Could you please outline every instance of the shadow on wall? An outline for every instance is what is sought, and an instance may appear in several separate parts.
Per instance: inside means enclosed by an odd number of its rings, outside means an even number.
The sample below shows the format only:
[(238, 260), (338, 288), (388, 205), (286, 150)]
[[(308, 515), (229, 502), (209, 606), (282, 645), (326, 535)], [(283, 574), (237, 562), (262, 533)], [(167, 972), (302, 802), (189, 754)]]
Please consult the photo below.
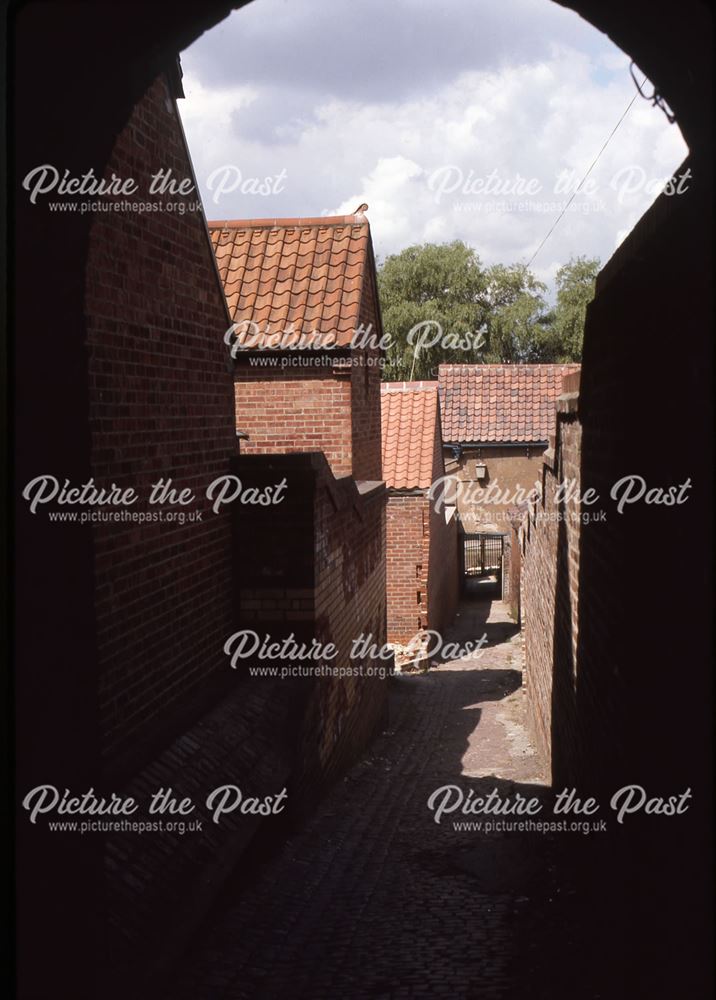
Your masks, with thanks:
[(557, 524), (556, 569), (553, 630), (553, 669), (551, 693), (551, 761), (553, 784), (560, 785), (574, 779), (573, 769), (578, 752), (576, 743), (578, 739), (577, 710), (577, 671), (574, 654), (574, 641), (573, 628), (576, 621), (577, 609), (573, 607), (566, 520), (566, 505), (563, 501), (557, 504), (558, 520)]
[[(613, 838), (613, 851), (600, 870), (603, 889), (631, 913), (636, 933), (628, 969), (635, 991), (640, 988), (636, 970), (653, 963), (654, 953), (664, 954), (658, 995), (701, 995), (710, 978), (709, 948), (711, 920), (708, 831), (711, 821), (712, 757), (706, 750), (711, 730), (712, 676), (703, 654), (712, 633), (711, 517), (712, 451), (704, 445), (703, 428), (712, 427), (710, 330), (712, 257), (704, 219), (712, 219), (712, 196), (706, 172), (692, 161), (693, 185), (686, 195), (656, 202), (601, 273), (587, 320), (580, 399), (582, 488), (595, 488), (606, 511), (606, 521), (582, 524), (579, 545), (579, 625), (576, 658), (573, 662), (568, 547), (560, 521), (555, 600), (552, 711), (553, 776), (556, 785), (577, 782), (586, 790), (607, 795), (625, 784), (640, 784), (652, 795), (668, 796), (692, 789), (689, 812), (676, 818), (648, 816)], [(691, 482), (687, 501), (679, 507), (636, 502), (619, 513), (609, 491), (621, 477), (640, 475), (649, 487), (670, 487)], [(692, 308), (699, 321), (684, 323)], [(677, 346), (676, 331), (688, 332)]]

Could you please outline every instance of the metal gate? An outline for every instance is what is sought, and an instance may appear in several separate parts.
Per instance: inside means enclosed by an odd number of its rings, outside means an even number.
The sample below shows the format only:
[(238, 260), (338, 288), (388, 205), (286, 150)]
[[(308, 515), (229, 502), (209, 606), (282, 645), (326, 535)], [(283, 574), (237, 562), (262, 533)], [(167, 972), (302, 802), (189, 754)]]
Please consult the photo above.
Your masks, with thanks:
[(503, 534), (485, 533), (479, 533), (471, 534), (465, 533), (460, 535), (460, 559), (463, 590), (469, 580), (495, 575), (500, 589), (503, 561), (503, 554), (504, 538)]

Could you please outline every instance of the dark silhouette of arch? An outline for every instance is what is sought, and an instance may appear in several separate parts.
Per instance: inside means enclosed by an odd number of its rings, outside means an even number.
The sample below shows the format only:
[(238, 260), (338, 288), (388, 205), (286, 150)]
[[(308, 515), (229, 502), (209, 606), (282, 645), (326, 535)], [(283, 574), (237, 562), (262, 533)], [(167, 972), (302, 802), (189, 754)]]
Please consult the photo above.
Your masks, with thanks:
[[(631, 458), (630, 442), (641, 442), (644, 474), (661, 474), (665, 464), (703, 470), (703, 429), (710, 426), (710, 348), (705, 331), (711, 328), (710, 255), (703, 232), (711, 218), (710, 183), (712, 136), (710, 10), (698, 0), (685, 0), (675, 14), (670, 4), (581, 1), (568, 4), (630, 54), (667, 100), (689, 145), (694, 176), (700, 179), (688, 210), (675, 224), (679, 239), (650, 243), (650, 253), (632, 260), (619, 280), (595, 303), (587, 332), (582, 388), (585, 412), (585, 456), (603, 455), (599, 480), (605, 482)], [(28, 3), (14, 8), (9, 22), (13, 196), (28, 169), (47, 162), (101, 175), (114, 144), (137, 101), (160, 70), (173, 64), (175, 55), (241, 3), (185, 0), (173, 3)], [(78, 786), (88, 787), (98, 780), (96, 664), (91, 525), (79, 526), (71, 534), (40, 523), (19, 505), (14, 526), (16, 565), (15, 597), (18, 790), (54, 778), (47, 772), (48, 748), (57, 775), (75, 774)], [(15, 406), (15, 484), (51, 469), (81, 483), (91, 476), (83, 283), (91, 216), (41, 214), (24, 198), (10, 207), (10, 258), (13, 263), (11, 314), (15, 331), (11, 375)], [(620, 638), (622, 676), (635, 669), (634, 680), (623, 687), (624, 718), (649, 719), (654, 777), (682, 776), (689, 751), (701, 756), (709, 688), (703, 675), (703, 630), (709, 597), (708, 499), (703, 492), (689, 510), (690, 530), (673, 526), (679, 553), (675, 572), (682, 585), (668, 600), (662, 574), (654, 574), (652, 543), (664, 525), (654, 512), (646, 512), (626, 562), (624, 533), (606, 551), (590, 531), (584, 534), (580, 584), (615, 587), (616, 602), (634, 613), (612, 626)], [(57, 836), (48, 849), (23, 822), (19, 866), (22, 889), (18, 928), (21, 997), (102, 997), (105, 936), (98, 842)], [(678, 761), (669, 759), (667, 734), (681, 710), (670, 706), (669, 685), (697, 676), (689, 696), (690, 726), (680, 716)], [(635, 616), (643, 623), (669, 623), (674, 629), (660, 647), (653, 638), (641, 647), (632, 632)], [(608, 448), (603, 451), (604, 373), (612, 380)], [(690, 860), (689, 877), (703, 877), (702, 852), (681, 843)], [(644, 761), (643, 734), (632, 730), (626, 752)], [(652, 656), (674, 668), (650, 688)], [(607, 343), (621, 352), (619, 370), (604, 368)], [(580, 656), (589, 657), (591, 627), (580, 630)], [(620, 419), (636, 415), (630, 435), (620, 435)], [(605, 580), (597, 566), (606, 558), (613, 572)], [(681, 426), (666, 417), (679, 407)], [(606, 742), (602, 733), (590, 732), (587, 740)], [(648, 340), (634, 335), (648, 328)]]

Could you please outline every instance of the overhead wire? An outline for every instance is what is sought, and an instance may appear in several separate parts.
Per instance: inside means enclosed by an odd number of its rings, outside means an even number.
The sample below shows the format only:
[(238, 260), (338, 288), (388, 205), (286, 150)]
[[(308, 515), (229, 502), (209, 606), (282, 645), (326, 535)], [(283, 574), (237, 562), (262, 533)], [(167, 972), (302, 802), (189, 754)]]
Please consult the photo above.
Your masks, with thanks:
[(664, 108), (662, 100), (655, 90), (651, 98), (644, 94), (642, 89), (647, 78), (645, 77), (640, 87), (633, 73), (633, 62), (630, 66), (630, 71), (636, 85), (637, 90), (607, 137), (573, 192), (548, 231), (528, 261), (525, 267), (529, 268), (554, 231), (597, 163), (638, 97), (641, 96), (649, 100), (654, 104), (662, 107), (670, 121), (674, 120)]

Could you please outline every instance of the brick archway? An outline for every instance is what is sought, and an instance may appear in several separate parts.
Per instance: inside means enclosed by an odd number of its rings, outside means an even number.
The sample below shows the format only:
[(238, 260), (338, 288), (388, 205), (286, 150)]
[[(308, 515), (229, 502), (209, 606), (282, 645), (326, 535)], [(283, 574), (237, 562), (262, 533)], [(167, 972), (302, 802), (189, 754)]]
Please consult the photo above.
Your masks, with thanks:
[[(242, 3), (185, 1), (172, 4), (26, 4), (9, 25), (14, 46), (12, 127), (14, 142), (14, 192), (28, 169), (47, 161), (80, 173), (90, 165), (100, 176), (137, 101), (172, 57)], [(58, 774), (73, 773), (87, 788), (98, 780), (95, 629), (92, 526), (78, 526), (73, 534), (40, 527), (23, 506), (18, 506), (14, 543), (20, 560), (16, 585), (16, 621), (19, 789), (48, 779), (45, 770), (48, 745)], [(49, 471), (83, 483), (91, 475), (88, 416), (90, 389), (87, 376), (84, 274), (90, 251), (90, 217), (64, 215), (50, 220), (25, 199), (18, 199), (11, 217), (15, 287), (13, 302), (16, 483)], [(98, 852), (86, 842), (70, 846), (58, 837), (39, 865), (30, 841), (20, 862), (24, 888), (20, 918), (20, 959), (28, 996), (44, 995), (27, 984), (33, 976), (52, 985), (52, 995), (83, 999), (77, 985), (77, 968), (83, 968), (89, 982), (102, 968), (103, 932), (96, 915), (101, 912)], [(666, 3), (664, 17), (646, 0), (626, 6), (617, 0), (565, 3), (611, 37), (658, 86), (674, 112), (696, 163), (706, 163), (711, 151), (711, 29), (707, 8), (696, 0), (682, 4), (675, 19)], [(642, 415), (664, 403), (657, 390), (672, 362), (668, 355), (641, 356), (636, 343), (616, 376), (617, 390), (633, 392), (633, 405)], [(689, 297), (689, 324), (696, 330), (710, 329), (709, 303), (703, 293), (704, 246), (692, 244), (681, 226), (681, 269), (699, 260), (698, 280), (681, 288)], [(710, 392), (705, 336), (694, 338), (686, 390), (693, 399)], [(669, 259), (663, 256), (656, 271), (643, 264), (636, 275), (640, 294), (648, 295), (653, 272), (668, 289)], [(647, 316), (663, 350), (674, 328), (659, 326), (659, 310), (652, 305)], [(604, 326), (624, 298), (605, 296), (598, 308)], [(701, 191), (688, 219), (695, 221), (711, 211), (707, 192)], [(642, 614), (649, 615), (649, 594), (642, 594), (635, 604)], [(48, 885), (63, 908), (47, 907)], [(633, 332), (644, 317), (632, 302)], [(702, 580), (703, 560), (694, 564), (692, 579)], [(44, 960), (38, 963), (36, 937), (43, 943)], [(666, 438), (670, 450), (678, 446), (678, 433)], [(639, 555), (648, 553), (648, 539), (642, 538)], [(641, 419), (640, 434), (649, 432), (649, 420)], [(87, 1000), (103, 994), (88, 987)], [(699, 457), (694, 444), (686, 459)], [(700, 506), (695, 523), (707, 516)]]

